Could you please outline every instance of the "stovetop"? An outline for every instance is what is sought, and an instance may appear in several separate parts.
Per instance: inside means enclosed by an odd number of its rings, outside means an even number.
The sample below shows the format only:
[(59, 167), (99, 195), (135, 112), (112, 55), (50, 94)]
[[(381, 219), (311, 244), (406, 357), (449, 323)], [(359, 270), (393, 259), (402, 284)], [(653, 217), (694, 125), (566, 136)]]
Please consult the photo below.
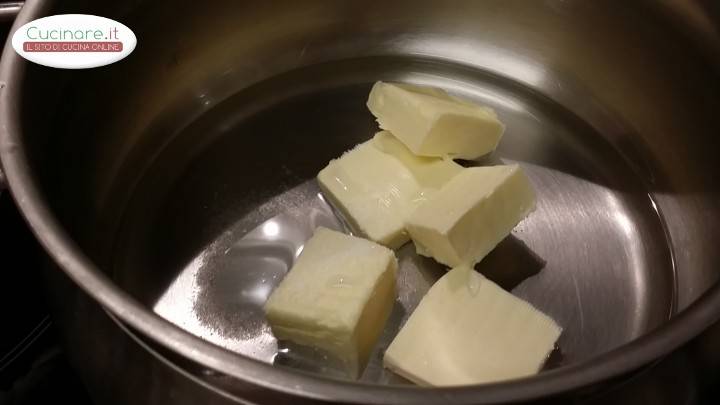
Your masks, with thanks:
[[(3, 235), (0, 239), (0, 267), (3, 271), (0, 283), (0, 318), (1, 322), (0, 343), (0, 405), (29, 405), (54, 403), (91, 404), (88, 395), (77, 374), (71, 367), (61, 347), (58, 335), (50, 317), (42, 292), (40, 268), (42, 261), (47, 258), (24, 222), (9, 194), (0, 187), (0, 231)], [(10, 21), (0, 21), (0, 45), (4, 43), (10, 28)]]
[(90, 404), (87, 393), (76, 373), (70, 366), (61, 347), (55, 327), (50, 319), (43, 295), (40, 278), (40, 264), (45, 258), (42, 250), (23, 221), (8, 193), (0, 190), (0, 229), (3, 233), (2, 258), (3, 279), (0, 283), (0, 310), (3, 327), (0, 336), (0, 405), (27, 405), (57, 403)]

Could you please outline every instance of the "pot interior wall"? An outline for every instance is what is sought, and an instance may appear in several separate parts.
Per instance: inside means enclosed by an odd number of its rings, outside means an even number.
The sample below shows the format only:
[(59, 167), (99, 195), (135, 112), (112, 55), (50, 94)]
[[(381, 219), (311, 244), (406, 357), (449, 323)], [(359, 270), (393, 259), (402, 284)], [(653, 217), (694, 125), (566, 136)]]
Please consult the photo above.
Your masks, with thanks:
[[(701, 295), (719, 276), (717, 179), (714, 175), (719, 84), (717, 67), (661, 11), (637, 4), (610, 8), (598, 2), (481, 2), (341, 3), (335, 2), (242, 4), (227, 1), (204, 9), (182, 2), (139, 2), (134, 8), (95, 13), (114, 16), (137, 32), (138, 48), (126, 61), (90, 71), (62, 72), (34, 66), (29, 70), (24, 111), (34, 164), (43, 177), (49, 199), (78, 242), (117, 283), (153, 310), (186, 329), (220, 345), (258, 359), (324, 372), (317, 363), (288, 355), (276, 356), (277, 348), (259, 309), (268, 293), (287, 270), (314, 226), (344, 227), (318, 193), (313, 177), (329, 161), (378, 130), (364, 103), (374, 80), (405, 81), (439, 86), (495, 108), (508, 129), (499, 150), (481, 163), (520, 162), (527, 170), (539, 194), (539, 207), (477, 269), (553, 316), (565, 329), (548, 368), (588, 359), (649, 332)], [(379, 349), (386, 344), (426, 290), (445, 270), (430, 261), (417, 258), (407, 245), (398, 252), (402, 264), (399, 298)], [(402, 383), (381, 370), (379, 354), (363, 378), (377, 383)]]

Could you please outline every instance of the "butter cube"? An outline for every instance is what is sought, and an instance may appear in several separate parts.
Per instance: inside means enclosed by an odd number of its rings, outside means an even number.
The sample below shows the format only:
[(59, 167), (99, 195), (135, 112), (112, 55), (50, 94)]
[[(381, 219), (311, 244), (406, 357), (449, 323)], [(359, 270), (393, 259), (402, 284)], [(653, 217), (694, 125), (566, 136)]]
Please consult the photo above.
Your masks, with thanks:
[(434, 157), (419, 156), (412, 153), (407, 147), (388, 131), (381, 131), (375, 135), (372, 141), (374, 146), (381, 151), (399, 160), (411, 173), (414, 178), (418, 183), (422, 192), (429, 194), (445, 185), (449, 180), (465, 168), (451, 160)]
[(390, 133), (384, 131), (377, 133), (373, 139), (357, 146), (331, 162), (318, 175), (319, 185), (324, 194), (359, 233), (368, 238), (391, 248), (397, 248), (409, 240), (405, 227), (406, 218), (416, 207), (422, 203), (433, 190), (437, 190), (451, 178), (463, 170), (461, 166), (449, 160), (415, 156)]
[(381, 332), (393, 306), (395, 298), (395, 276), (397, 269), (397, 261), (393, 251), (372, 242), (320, 227), (306, 244), (298, 260), (269, 298), (264, 308), (273, 333), (277, 339), (320, 349), (339, 359), (352, 377), (357, 377), (362, 370), (375, 343)]
[(368, 108), (376, 118), (381, 128), (389, 131), (396, 136), (416, 155), (474, 159), (495, 150), (505, 128), (492, 109), (476, 105), (470, 102), (451, 96), (439, 89), (402, 84), (396, 84), (377, 82), (372, 88), (367, 104)]
[(530, 304), (512, 295), (470, 268), (460, 267), (450, 271), (434, 284), (397, 335), (384, 355), (384, 366), (396, 373), (420, 385), (447, 386), (487, 383), (527, 376), (537, 373), (553, 349), (554, 345), (562, 330), (553, 320), (536, 309)]
[(472, 266), (484, 257), (503, 239), (508, 235), (518, 222), (528, 215), (535, 208), (535, 193), (527, 177), (518, 165), (467, 168), (451, 179), (437, 192), (429, 196), (426, 202), (418, 207), (408, 218), (406, 228), (415, 244), (418, 253), (432, 258), (451, 267), (455, 267), (463, 264)]

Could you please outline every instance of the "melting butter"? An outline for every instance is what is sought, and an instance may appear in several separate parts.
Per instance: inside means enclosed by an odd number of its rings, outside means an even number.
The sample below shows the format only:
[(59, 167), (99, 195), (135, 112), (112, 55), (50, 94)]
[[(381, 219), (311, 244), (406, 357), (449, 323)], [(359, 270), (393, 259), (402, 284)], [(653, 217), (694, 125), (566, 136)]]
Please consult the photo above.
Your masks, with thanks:
[(489, 253), (498, 243), (508, 235), (518, 222), (528, 215), (535, 207), (535, 193), (527, 177), (518, 165), (504, 165), (488, 167), (475, 167), (465, 169), (448, 181), (441, 189), (434, 193), (407, 218), (406, 227), (416, 246), (417, 253), (434, 259), (451, 267), (463, 265), (473, 266)]
[(415, 156), (390, 133), (383, 131), (376, 134), (374, 138), (357, 146), (331, 162), (317, 175), (321, 189), (330, 202), (342, 213), (356, 231), (371, 240), (392, 248), (397, 248), (409, 240), (405, 227), (405, 220), (415, 208), (423, 203), (430, 195), (462, 170), (461, 166), (449, 160)]
[(474, 159), (494, 150), (501, 138), (505, 128), (493, 110), (450, 95), (439, 89), (402, 84), (377, 82), (372, 88), (367, 104), (368, 108), (376, 118), (381, 128), (389, 131), (396, 136), (416, 155)]
[(376, 243), (320, 227), (306, 244), (296, 263), (271, 295), (264, 308), (274, 336), (279, 340), (287, 340), (299, 345), (321, 349), (340, 361), (345, 372), (353, 378), (360, 374), (376, 341), (383, 329), (395, 300), (397, 261), (392, 251)]
[[(468, 267), (458, 267), (450, 271), (433, 285), (385, 352), (383, 365), (396, 373), (420, 385), (447, 386), (479, 384), (517, 378), (537, 373), (551, 352), (562, 330), (551, 318), (537, 310), (530, 304), (512, 295)], [(472, 279), (473, 288), (468, 288), (468, 278)]]

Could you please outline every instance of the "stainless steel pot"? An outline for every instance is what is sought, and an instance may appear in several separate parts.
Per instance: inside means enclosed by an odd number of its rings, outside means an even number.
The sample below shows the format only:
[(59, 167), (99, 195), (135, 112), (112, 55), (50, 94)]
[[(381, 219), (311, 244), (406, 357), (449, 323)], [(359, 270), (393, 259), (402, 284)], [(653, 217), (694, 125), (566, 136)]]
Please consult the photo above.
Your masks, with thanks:
[[(6, 45), (0, 73), (0, 155), (10, 189), (38, 238), (73, 284), (59, 271), (48, 271), (49, 288), (70, 349), (100, 403), (352, 402), (357, 403), (488, 403), (590, 395), (666, 355), (720, 318), (720, 226), (716, 153), (720, 86), (720, 38), (717, 6), (711, 2), (487, 1), (457, 2), (242, 2), (218, 1), (206, 8), (189, 1), (112, 3), (28, 1), (15, 26), (49, 13), (82, 12), (116, 18), (135, 30), (139, 46), (127, 60), (87, 72), (55, 70), (25, 63)], [(294, 258), (294, 253), (317, 223), (341, 226), (318, 195), (313, 176), (331, 158), (374, 133), (374, 122), (363, 106), (370, 85), (375, 80), (395, 80), (437, 85), (494, 107), (508, 126), (507, 134), (493, 159), (518, 161), (526, 167), (540, 195), (540, 208), (477, 269), (555, 317), (566, 330), (546, 370), (531, 378), (473, 387), (426, 389), (405, 385), (379, 368), (377, 357), (361, 383), (338, 380), (267, 363), (283, 363), (258, 307)], [(442, 270), (414, 256), (407, 247), (399, 252), (403, 266), (399, 298), (382, 347)], [(270, 222), (274, 232), (262, 232)]]

